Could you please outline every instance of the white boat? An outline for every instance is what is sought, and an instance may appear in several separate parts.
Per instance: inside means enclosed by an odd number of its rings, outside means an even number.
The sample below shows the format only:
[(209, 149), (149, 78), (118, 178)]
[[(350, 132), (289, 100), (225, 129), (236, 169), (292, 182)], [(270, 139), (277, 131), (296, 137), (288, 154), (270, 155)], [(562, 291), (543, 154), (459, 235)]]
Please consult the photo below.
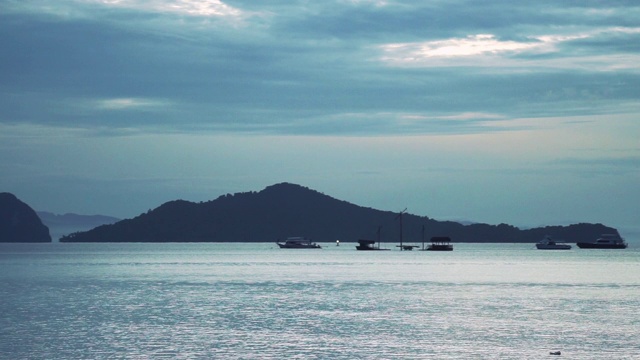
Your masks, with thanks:
[(586, 249), (626, 249), (628, 245), (623, 238), (622, 238), (617, 234), (604, 234), (594, 242), (578, 242), (577, 245), (579, 248)]
[(320, 249), (321, 246), (304, 237), (288, 237), (284, 243), (276, 242), (276, 243), (280, 248), (291, 249)]
[(546, 250), (567, 250), (571, 249), (571, 245), (556, 242), (549, 236), (545, 236), (542, 240), (537, 243), (536, 246), (537, 249)]

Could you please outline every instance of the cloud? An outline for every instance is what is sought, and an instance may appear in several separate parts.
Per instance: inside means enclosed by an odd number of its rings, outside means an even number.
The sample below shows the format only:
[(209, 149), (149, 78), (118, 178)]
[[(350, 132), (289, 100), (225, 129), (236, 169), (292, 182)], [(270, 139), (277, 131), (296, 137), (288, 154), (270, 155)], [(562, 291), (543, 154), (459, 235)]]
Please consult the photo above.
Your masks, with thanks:
[(233, 7), (220, 0), (60, 0), (53, 4), (47, 1), (39, 0), (26, 2), (18, 1), (10, 1), (4, 6), (14, 11), (21, 11), (38, 13), (45, 13), (62, 17), (82, 17), (90, 15), (85, 11), (91, 7), (102, 7), (106, 9), (121, 9), (160, 13), (171, 13), (188, 16), (209, 17), (237, 17), (243, 14), (241, 10)]
[(584, 171), (593, 172), (599, 174), (614, 174), (619, 175), (620, 173), (640, 175), (640, 156), (631, 155), (633, 156), (618, 156), (602, 157), (580, 158), (574, 157), (557, 159), (552, 162), (553, 165), (559, 165), (564, 168), (571, 167), (577, 168)]
[(536, 43), (528, 43), (512, 41), (498, 41), (493, 34), (480, 34), (478, 35), (472, 35), (462, 39), (457, 38), (442, 40), (430, 41), (422, 43), (409, 43), (387, 44), (381, 46), (382, 50), (392, 55), (386, 61), (396, 61), (403, 62), (419, 61), (423, 59), (440, 57), (449, 58), (463, 57), (487, 54), (497, 54), (505, 52), (518, 52), (528, 50), (541, 46)]
[(632, 35), (640, 38), (640, 28), (615, 27), (571, 34), (557, 34), (530, 36), (518, 41), (500, 39), (492, 34), (482, 34), (472, 35), (462, 38), (452, 38), (422, 42), (398, 43), (389, 43), (378, 46), (382, 53), (379, 60), (391, 66), (442, 67), (464, 66), (469, 67), (510, 68), (517, 67), (530, 71), (531, 68), (547, 68), (570, 69), (580, 68), (591, 71), (604, 71), (621, 70), (639, 72), (640, 55), (631, 53), (613, 55), (597, 53), (579, 46), (589, 39), (614, 37), (620, 35)]
[(22, 121), (62, 126), (88, 126), (183, 131), (361, 135), (474, 132), (496, 131), (518, 118), (637, 111), (640, 52), (639, 25), (632, 15), (638, 8), (616, 4), (558, 5), (551, 1), (534, 4), (494, 2), (458, 2), (348, 1), (326, 2), (243, 1), (87, 0), (51, 2), (36, 0), (4, 2), (0, 19), (0, 34), (6, 50), (0, 56), (1, 123)]
[(511, 130), (521, 130), (519, 126), (509, 126), (501, 122), (505, 117), (499, 114), (479, 113), (459, 113), (435, 115), (428, 112), (422, 113), (394, 112), (352, 112), (348, 113), (337, 113), (329, 115), (320, 115), (301, 121), (282, 122), (278, 127), (272, 130), (277, 133), (353, 136), (378, 136), (382, 134), (391, 136), (402, 135), (412, 135), (437, 134), (441, 135), (462, 134), (474, 134), (495, 132)]
[(90, 3), (97, 3), (107, 6), (137, 9), (145, 11), (164, 12), (176, 13), (195, 16), (239, 16), (243, 13), (239, 9), (232, 7), (219, 0), (83, 0)]
[(151, 109), (160, 110), (160, 109), (171, 105), (167, 101), (151, 99), (137, 98), (114, 98), (110, 99), (99, 99), (90, 101), (87, 105), (94, 107), (99, 110), (147, 110)]

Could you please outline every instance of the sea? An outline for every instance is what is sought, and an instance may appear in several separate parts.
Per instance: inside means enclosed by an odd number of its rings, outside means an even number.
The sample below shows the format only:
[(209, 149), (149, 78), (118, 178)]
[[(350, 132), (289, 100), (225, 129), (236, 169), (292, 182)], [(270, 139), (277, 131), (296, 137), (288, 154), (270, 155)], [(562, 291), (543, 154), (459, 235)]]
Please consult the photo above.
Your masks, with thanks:
[(561, 359), (640, 359), (640, 243), (633, 241), (627, 250), (586, 250), (542, 251), (529, 244), (477, 244), (455, 243), (453, 252), (399, 251), (394, 244), (382, 244), (392, 251), (355, 251), (355, 243), (322, 243), (322, 250), (279, 249), (274, 243), (203, 243), (0, 244), (0, 359), (480, 359), (536, 359), (559, 358), (551, 353), (559, 350)]

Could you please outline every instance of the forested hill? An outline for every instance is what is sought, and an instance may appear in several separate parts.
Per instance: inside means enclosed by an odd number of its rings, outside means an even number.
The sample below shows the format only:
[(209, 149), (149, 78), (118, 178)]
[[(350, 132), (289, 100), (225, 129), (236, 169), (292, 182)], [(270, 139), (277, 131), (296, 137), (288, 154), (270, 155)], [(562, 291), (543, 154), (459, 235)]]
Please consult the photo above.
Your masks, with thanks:
[(51, 242), (52, 240), (48, 229), (42, 222), (33, 209), (28, 205), (20, 200), (13, 194), (3, 191), (0, 195), (0, 242), (13, 242), (28, 243)]
[[(333, 198), (302, 186), (285, 183), (270, 186), (259, 192), (249, 192), (224, 195), (212, 201), (197, 203), (180, 200), (168, 202), (155, 209), (131, 219), (123, 220), (113, 224), (100, 226), (88, 231), (71, 234), (60, 239), (61, 242), (271, 242), (291, 236), (305, 236), (317, 242), (342, 241), (355, 241), (361, 238), (375, 239), (377, 228), (381, 228), (381, 240), (385, 242), (398, 242), (400, 237), (400, 223), (397, 212), (384, 211), (363, 207)], [(454, 242), (536, 242), (546, 235), (569, 242), (595, 240), (601, 233), (617, 233), (616, 229), (599, 224), (578, 224), (567, 226), (556, 226), (523, 230), (507, 224), (494, 225), (480, 224), (463, 225), (455, 222), (434, 220), (427, 217), (406, 213), (401, 216), (404, 242), (421, 242), (423, 235), (427, 240), (434, 236), (450, 236)]]

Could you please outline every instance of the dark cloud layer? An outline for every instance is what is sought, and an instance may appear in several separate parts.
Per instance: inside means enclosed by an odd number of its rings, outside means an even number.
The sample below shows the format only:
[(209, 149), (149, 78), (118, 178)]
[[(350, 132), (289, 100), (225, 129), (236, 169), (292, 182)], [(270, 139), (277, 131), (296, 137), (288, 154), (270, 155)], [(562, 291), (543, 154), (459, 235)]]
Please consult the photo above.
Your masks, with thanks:
[[(241, 19), (163, 11), (142, 6), (108, 7), (93, 3), (60, 2), (72, 16), (47, 12), (43, 4), (22, 8), (14, 2), (0, 19), (0, 35), (5, 49), (0, 57), (0, 104), (4, 109), (0, 122), (10, 123), (18, 121), (75, 126), (143, 127), (153, 125), (172, 127), (222, 127), (229, 130), (321, 134), (428, 132), (441, 126), (426, 120), (423, 126), (405, 126), (396, 120), (401, 113), (434, 118), (468, 112), (499, 113), (506, 118), (602, 113), (638, 97), (638, 71), (628, 63), (637, 60), (639, 36), (638, 6), (630, 3), (577, 2), (573, 3), (539, 2), (532, 4), (505, 2), (392, 2), (382, 7), (373, 2), (299, 3), (234, 1), (227, 4), (244, 13)], [(531, 52), (488, 49), (478, 56), (495, 55), (476, 64), (472, 56), (434, 57), (413, 52), (414, 63), (403, 65), (397, 61), (408, 54), (394, 53), (395, 62), (385, 62), (381, 45), (415, 43), (413, 49), (440, 44), (427, 42), (458, 41), (479, 34), (491, 34), (495, 46), (525, 46), (542, 42), (540, 36), (570, 37), (550, 43), (548, 50)], [(98, 106), (108, 100), (131, 100), (118, 107)], [(456, 46), (488, 46), (488, 42)], [(348, 119), (351, 113), (360, 114), (358, 119)], [(338, 116), (340, 122), (325, 121)], [(618, 63), (602, 57), (619, 58)], [(453, 129), (459, 128), (459, 123), (451, 123)]]

